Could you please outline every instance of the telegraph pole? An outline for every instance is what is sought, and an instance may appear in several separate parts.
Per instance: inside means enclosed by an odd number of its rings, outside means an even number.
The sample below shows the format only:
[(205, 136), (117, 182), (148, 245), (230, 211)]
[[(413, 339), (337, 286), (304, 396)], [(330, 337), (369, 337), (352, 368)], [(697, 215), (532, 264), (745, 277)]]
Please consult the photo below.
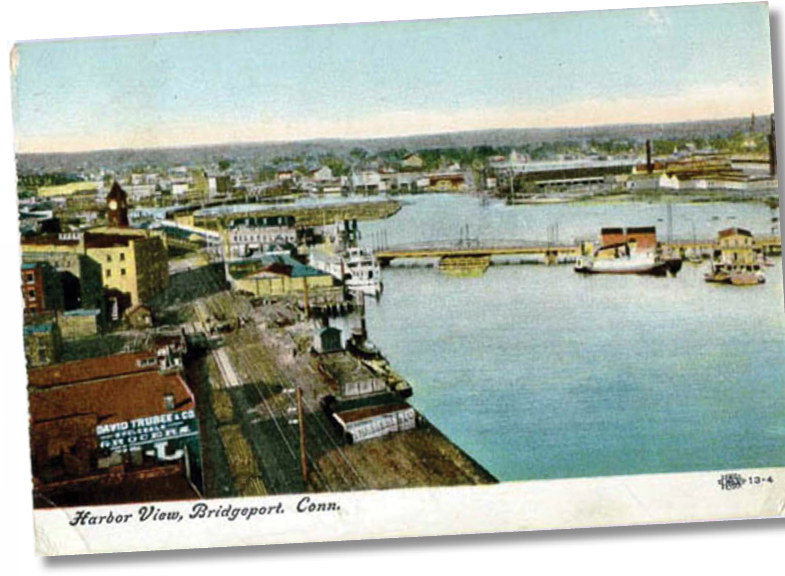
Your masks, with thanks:
[(308, 288), (307, 277), (302, 277), (303, 283), (304, 307), (304, 311), (306, 318), (310, 318), (310, 305), (309, 301)]
[(300, 442), (301, 469), (304, 488), (307, 488), (308, 484), (307, 462), (306, 458), (305, 437), (305, 428), (303, 412), (302, 391), (301, 387), (296, 387), (296, 395), (298, 414), (299, 432)]

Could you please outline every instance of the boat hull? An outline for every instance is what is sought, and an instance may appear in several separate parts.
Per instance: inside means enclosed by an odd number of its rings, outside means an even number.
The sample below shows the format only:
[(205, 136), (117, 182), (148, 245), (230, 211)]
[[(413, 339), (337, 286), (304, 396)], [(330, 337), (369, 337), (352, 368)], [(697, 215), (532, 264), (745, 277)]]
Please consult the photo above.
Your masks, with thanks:
[(574, 269), (578, 273), (590, 275), (604, 274), (627, 275), (645, 275), (662, 277), (668, 275), (668, 273), (675, 274), (672, 270), (672, 265), (668, 261), (647, 264), (633, 265), (617, 265), (609, 264), (604, 266), (600, 266), (590, 263), (577, 263)]

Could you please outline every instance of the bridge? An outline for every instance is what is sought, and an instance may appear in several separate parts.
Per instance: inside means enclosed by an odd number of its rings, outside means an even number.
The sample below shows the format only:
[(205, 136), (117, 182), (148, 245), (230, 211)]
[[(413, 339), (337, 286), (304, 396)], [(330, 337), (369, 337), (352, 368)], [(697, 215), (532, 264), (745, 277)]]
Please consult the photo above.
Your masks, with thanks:
[[(485, 241), (460, 239), (449, 241), (437, 241), (414, 244), (387, 246), (378, 248), (373, 252), (381, 267), (387, 267), (395, 259), (434, 259), (439, 260), (440, 269), (486, 269), (492, 257), (509, 256), (532, 256), (546, 264), (556, 264), (560, 262), (568, 262), (598, 247), (597, 242), (577, 242), (573, 243), (521, 240), (493, 240)], [(684, 256), (687, 251), (696, 251), (708, 254), (720, 249), (718, 239), (675, 239), (669, 242), (659, 242), (662, 249)], [(781, 236), (755, 236), (754, 245), (767, 255), (781, 255)]]
[(438, 241), (415, 244), (391, 246), (377, 249), (374, 254), (381, 267), (387, 267), (393, 259), (438, 259), (442, 268), (448, 267), (452, 264), (479, 265), (484, 262), (489, 263), (492, 256), (529, 256), (542, 257), (545, 263), (556, 263), (560, 259), (577, 258), (582, 252), (582, 245), (539, 241), (515, 240), (496, 240), (484, 241), (463, 239), (458, 241)]

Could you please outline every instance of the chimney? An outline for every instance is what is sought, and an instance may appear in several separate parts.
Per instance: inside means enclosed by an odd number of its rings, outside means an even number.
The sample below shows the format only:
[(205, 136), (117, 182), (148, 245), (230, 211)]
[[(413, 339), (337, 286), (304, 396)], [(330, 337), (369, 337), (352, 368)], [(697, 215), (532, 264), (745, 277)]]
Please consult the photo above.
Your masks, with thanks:
[(652, 151), (652, 143), (650, 139), (646, 139), (646, 167), (647, 173), (651, 174), (653, 172)]
[(776, 145), (775, 122), (774, 114), (771, 114), (771, 130), (768, 136), (769, 152), (769, 167), (771, 176), (777, 176), (777, 166)]

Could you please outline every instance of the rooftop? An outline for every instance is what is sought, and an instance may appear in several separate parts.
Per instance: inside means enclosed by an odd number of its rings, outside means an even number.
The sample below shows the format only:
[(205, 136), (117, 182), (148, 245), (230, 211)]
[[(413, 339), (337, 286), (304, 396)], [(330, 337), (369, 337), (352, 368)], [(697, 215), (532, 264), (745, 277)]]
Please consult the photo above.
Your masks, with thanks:
[(22, 238), (21, 243), (23, 247), (26, 245), (42, 245), (65, 246), (77, 246), (79, 243), (79, 238), (72, 236), (64, 236), (56, 234), (40, 234), (42, 235), (29, 236)]
[(198, 495), (184, 474), (180, 465), (158, 466), (153, 469), (145, 468), (125, 473), (122, 479), (112, 478), (112, 482), (107, 480), (108, 473), (95, 475), (75, 483), (67, 483), (61, 486), (46, 485), (36, 490), (34, 494), (34, 507), (39, 508), (118, 504), (133, 502), (164, 501), (198, 499)]
[(96, 249), (127, 246), (137, 238), (131, 235), (124, 234), (102, 233), (98, 234), (92, 233), (85, 233), (85, 247), (88, 248)]
[(735, 235), (740, 235), (750, 237), (754, 236), (750, 231), (742, 228), (734, 227), (719, 231), (718, 235), (721, 238), (723, 238)]
[(357, 359), (346, 352), (341, 354), (332, 354), (321, 357), (321, 363), (326, 372), (339, 383), (352, 382), (369, 379), (374, 377), (373, 373)]
[(46, 323), (34, 324), (29, 324), (24, 326), (24, 334), (40, 334), (49, 332), (53, 329), (54, 325), (52, 322), (44, 322)]
[(337, 413), (336, 414), (343, 422), (347, 424), (352, 422), (356, 422), (377, 416), (403, 411), (412, 408), (407, 404), (401, 402), (396, 404), (386, 404), (373, 406)]
[(157, 372), (157, 363), (152, 364), (140, 365), (141, 360), (156, 359), (155, 352), (149, 350), (140, 352), (118, 354), (52, 365), (28, 370), (28, 381), (30, 385), (41, 388), (58, 386), (114, 377), (143, 372)]
[(71, 310), (63, 312), (63, 315), (68, 317), (79, 316), (96, 316), (100, 314), (100, 309), (74, 309), (76, 310)]
[(236, 278), (243, 278), (253, 276), (265, 277), (271, 274), (288, 276), (292, 278), (297, 278), (323, 276), (327, 276), (328, 274), (310, 266), (304, 264), (293, 258), (287, 254), (278, 254), (274, 255), (268, 255), (261, 258), (236, 261), (231, 264), (233, 269), (229, 272)]
[(64, 421), (75, 416), (95, 415), (95, 423), (103, 424), (121, 422), (165, 413), (164, 396), (171, 395), (174, 399), (174, 411), (189, 409), (194, 407), (194, 399), (184, 380), (177, 374), (162, 374), (154, 371), (83, 382), (68, 386), (59, 386), (31, 391), (29, 395), (29, 412), (33, 427), (60, 419)]

